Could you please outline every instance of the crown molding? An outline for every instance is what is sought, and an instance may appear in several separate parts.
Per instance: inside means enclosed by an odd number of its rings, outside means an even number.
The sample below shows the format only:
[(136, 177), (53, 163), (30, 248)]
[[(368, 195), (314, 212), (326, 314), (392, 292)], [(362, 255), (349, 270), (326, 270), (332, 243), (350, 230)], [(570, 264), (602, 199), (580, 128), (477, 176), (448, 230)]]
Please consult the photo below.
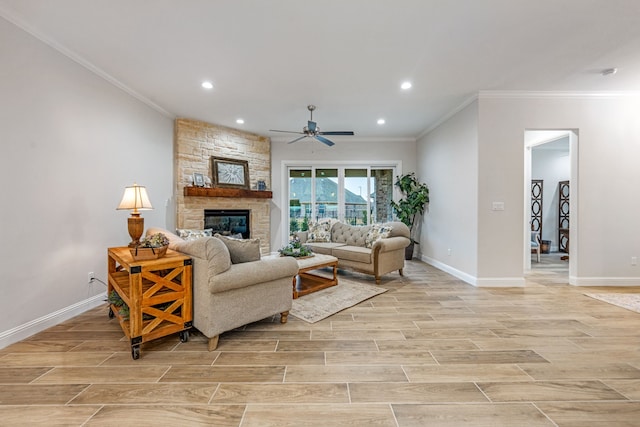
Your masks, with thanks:
[(471, 96), (420, 133), (415, 140), (419, 140), (476, 100), (481, 99), (608, 99), (623, 98), (640, 97), (640, 91), (613, 91), (591, 92), (567, 91), (481, 91)]
[(569, 91), (479, 91), (478, 96), (479, 99), (598, 99), (635, 97), (640, 96), (640, 91), (611, 91), (591, 92)]
[(415, 139), (418, 140), (425, 136), (439, 126), (459, 112), (478, 99), (478, 94), (474, 94), (460, 104), (439, 119), (430, 126), (420, 133)]
[(107, 81), (107, 82), (135, 98), (154, 110), (171, 119), (175, 119), (176, 115), (168, 111), (118, 80), (100, 68), (64, 46), (53, 39), (43, 34), (13, 14), (5, 8), (0, 5), (0, 17), (24, 31), (32, 36), (91, 72)]
[[(386, 142), (391, 143), (395, 142), (402, 143), (415, 143), (416, 139), (412, 137), (397, 137), (393, 136), (385, 137), (371, 137), (345, 136), (335, 137), (329, 136), (331, 140), (337, 143), (349, 142), (356, 143), (379, 142)], [(273, 143), (287, 143), (296, 138), (293, 134), (291, 137), (279, 136), (268, 136)], [(304, 143), (308, 139), (304, 139), (297, 142)], [(321, 144), (320, 141), (311, 141), (313, 142), (317, 142)]]

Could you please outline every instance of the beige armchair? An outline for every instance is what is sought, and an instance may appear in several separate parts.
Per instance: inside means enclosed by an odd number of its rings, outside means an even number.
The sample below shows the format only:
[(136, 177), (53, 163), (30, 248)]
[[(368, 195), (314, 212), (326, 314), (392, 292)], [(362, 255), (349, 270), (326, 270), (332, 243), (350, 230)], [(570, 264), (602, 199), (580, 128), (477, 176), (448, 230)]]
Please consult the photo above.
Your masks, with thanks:
[(288, 314), (292, 304), (292, 278), (298, 273), (298, 265), (295, 259), (288, 257), (264, 257), (256, 261), (232, 264), (229, 250), (221, 240), (215, 237), (205, 237), (187, 242), (167, 230), (152, 228), (147, 231), (147, 235), (162, 232), (169, 238), (171, 249), (187, 254), (193, 258), (193, 326), (209, 339), (209, 352), (217, 348), (219, 334), (279, 313), (281, 323), (286, 323)]

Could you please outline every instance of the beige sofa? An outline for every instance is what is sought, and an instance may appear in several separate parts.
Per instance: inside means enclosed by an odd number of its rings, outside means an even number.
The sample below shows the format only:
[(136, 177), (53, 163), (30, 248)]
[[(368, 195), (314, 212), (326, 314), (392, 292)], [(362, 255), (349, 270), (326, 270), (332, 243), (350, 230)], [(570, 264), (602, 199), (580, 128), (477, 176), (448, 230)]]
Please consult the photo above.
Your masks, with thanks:
[(219, 334), (279, 313), (281, 323), (286, 323), (288, 314), (292, 304), (292, 280), (298, 271), (298, 265), (295, 259), (290, 257), (261, 257), (259, 260), (232, 264), (230, 251), (221, 239), (214, 237), (203, 237), (195, 240), (187, 241), (166, 230), (158, 228), (150, 228), (146, 234), (150, 235), (160, 232), (166, 235), (170, 242), (169, 248), (190, 255), (193, 260), (193, 325), (209, 339), (209, 352), (217, 347)]
[[(317, 253), (332, 255), (338, 258), (338, 267), (374, 275), (377, 285), (382, 275), (397, 270), (402, 276), (405, 260), (405, 249), (410, 243), (410, 232), (408, 227), (401, 222), (391, 222), (380, 225), (390, 228), (389, 236), (373, 241), (368, 248), (367, 242), (371, 241), (374, 225), (364, 226), (354, 226), (335, 221), (329, 221), (329, 241), (313, 241), (308, 238), (314, 237), (315, 230), (295, 233), (301, 242)], [(380, 223), (374, 226), (379, 227)]]

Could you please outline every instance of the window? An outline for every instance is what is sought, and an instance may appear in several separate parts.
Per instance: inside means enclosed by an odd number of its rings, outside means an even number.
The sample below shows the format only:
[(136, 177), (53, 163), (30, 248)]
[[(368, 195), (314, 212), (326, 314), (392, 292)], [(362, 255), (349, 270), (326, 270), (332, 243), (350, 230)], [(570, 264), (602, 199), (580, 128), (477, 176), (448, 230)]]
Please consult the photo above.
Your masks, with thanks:
[(288, 225), (289, 235), (295, 232), (308, 230), (309, 224), (322, 218), (333, 218), (354, 225), (365, 225), (374, 223), (391, 221), (393, 217), (390, 202), (393, 197), (393, 178), (396, 173), (396, 166), (343, 166), (323, 165), (321, 166), (289, 166), (288, 171), (288, 198), (289, 212)]
[(345, 222), (354, 225), (365, 225), (369, 224), (369, 208), (370, 202), (369, 193), (370, 195), (369, 184), (368, 169), (345, 169), (343, 184), (344, 196)]

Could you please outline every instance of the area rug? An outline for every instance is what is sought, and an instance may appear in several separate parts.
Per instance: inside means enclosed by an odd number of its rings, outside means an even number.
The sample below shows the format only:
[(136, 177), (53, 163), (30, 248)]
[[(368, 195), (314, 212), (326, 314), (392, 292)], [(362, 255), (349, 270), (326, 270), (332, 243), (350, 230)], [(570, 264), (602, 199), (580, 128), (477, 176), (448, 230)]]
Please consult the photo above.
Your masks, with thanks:
[(640, 313), (640, 294), (636, 293), (603, 293), (599, 294), (585, 293), (584, 295), (630, 310), (636, 312)]
[(360, 283), (348, 279), (338, 278), (338, 285), (294, 299), (292, 308), (290, 314), (309, 323), (314, 323), (326, 318), (345, 309), (353, 306), (374, 296), (384, 293), (387, 289), (377, 286)]

